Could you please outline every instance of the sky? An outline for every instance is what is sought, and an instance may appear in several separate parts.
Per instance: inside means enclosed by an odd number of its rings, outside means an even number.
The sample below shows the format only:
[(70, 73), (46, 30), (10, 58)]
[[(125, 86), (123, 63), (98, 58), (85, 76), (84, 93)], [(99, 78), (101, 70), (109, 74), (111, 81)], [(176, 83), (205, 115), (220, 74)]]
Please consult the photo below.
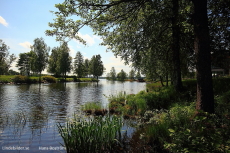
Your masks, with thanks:
[[(52, 48), (60, 45), (60, 43), (55, 41), (55, 37), (46, 36), (44, 31), (52, 29), (48, 25), (49, 21), (52, 23), (56, 16), (49, 11), (56, 11), (55, 4), (61, 3), (65, 0), (0, 0), (0, 37), (6, 45), (10, 47), (9, 52), (17, 56), (21, 53), (30, 52), (30, 47), (33, 43), (34, 39), (39, 38), (44, 38), (46, 44)], [(102, 42), (99, 36), (93, 34), (92, 30), (88, 27), (85, 27), (79, 31), (79, 35), (87, 42), (86, 46), (80, 43), (75, 40), (71, 40), (68, 44), (70, 51), (70, 55), (74, 58), (78, 50), (83, 54), (84, 58), (90, 59), (94, 55), (100, 54), (106, 71), (103, 76), (110, 72), (111, 68), (114, 67), (117, 73), (123, 69), (127, 74), (131, 70), (130, 66), (124, 64), (119, 57), (117, 59), (112, 52), (106, 52), (106, 47), (98, 45)], [(14, 62), (10, 68), (17, 71), (16, 62)]]

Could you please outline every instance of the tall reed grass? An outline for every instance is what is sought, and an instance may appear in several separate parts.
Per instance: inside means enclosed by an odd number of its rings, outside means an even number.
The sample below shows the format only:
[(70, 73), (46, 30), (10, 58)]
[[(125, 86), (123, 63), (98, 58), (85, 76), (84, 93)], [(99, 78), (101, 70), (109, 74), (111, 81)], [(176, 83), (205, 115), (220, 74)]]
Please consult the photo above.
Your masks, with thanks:
[(121, 118), (115, 116), (97, 117), (92, 118), (88, 117), (84, 118), (75, 115), (73, 119), (68, 121), (65, 125), (58, 124), (58, 129), (60, 134), (64, 141), (64, 146), (66, 147), (67, 153), (90, 153), (94, 152), (96, 153), (105, 152), (109, 152), (114, 149), (113, 146), (117, 145), (118, 141), (117, 137), (120, 135), (122, 124)]

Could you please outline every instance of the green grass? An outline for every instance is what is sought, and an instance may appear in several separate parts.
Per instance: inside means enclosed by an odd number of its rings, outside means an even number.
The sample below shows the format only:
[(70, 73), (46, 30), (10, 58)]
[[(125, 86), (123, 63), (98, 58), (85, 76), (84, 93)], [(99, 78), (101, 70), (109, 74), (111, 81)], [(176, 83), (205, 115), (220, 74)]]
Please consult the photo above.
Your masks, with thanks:
[[(10, 82), (19, 83), (37, 83), (39, 79), (39, 77), (37, 76), (32, 76), (28, 77), (20, 75), (5, 75), (0, 75), (0, 83), (12, 83)], [(94, 78), (83, 78), (75, 79), (74, 77), (70, 77), (65, 79), (67, 80), (65, 81), (70, 82), (75, 82), (73, 81), (80, 82), (95, 82), (98, 80)], [(54, 83), (58, 81), (59, 82), (64, 82), (64, 79), (62, 78), (56, 78), (52, 76), (44, 75), (43, 77), (42, 75), (42, 80), (46, 82)], [(15, 82), (14, 78), (17, 77), (18, 77), (16, 80)], [(21, 77), (19, 78), (18, 76), (19, 76)]]
[(118, 141), (117, 137), (121, 130), (122, 124), (121, 118), (115, 116), (111, 117), (109, 116), (103, 117), (89, 118), (91, 117), (85, 118), (75, 115), (73, 119), (68, 121), (65, 125), (58, 124), (58, 128), (59, 132), (64, 141), (64, 146), (66, 147), (67, 153), (79, 153), (100, 152), (109, 152), (113, 150), (114, 150), (113, 146), (117, 145)]
[(12, 78), (14, 78), (14, 75), (0, 75), (0, 83), (7, 83), (12, 82)]

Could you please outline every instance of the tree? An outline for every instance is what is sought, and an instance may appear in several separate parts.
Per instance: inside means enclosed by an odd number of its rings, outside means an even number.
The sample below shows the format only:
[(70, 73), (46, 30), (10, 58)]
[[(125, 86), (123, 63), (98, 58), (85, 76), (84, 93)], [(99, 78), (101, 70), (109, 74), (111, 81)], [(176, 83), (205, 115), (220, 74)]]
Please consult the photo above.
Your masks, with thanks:
[(32, 47), (31, 48), (34, 53), (35, 57), (34, 70), (38, 72), (40, 74), (39, 78), (39, 82), (41, 82), (41, 72), (45, 69), (48, 62), (49, 53), (50, 49), (50, 47), (48, 47), (43, 38), (36, 38), (34, 41), (34, 43)]
[[(47, 30), (46, 34), (51, 36), (56, 35), (58, 40), (66, 39), (64, 37), (76, 38), (83, 42), (85, 42), (76, 33), (85, 25), (92, 27), (96, 34), (102, 36), (103, 40), (103, 45), (109, 46), (108, 49), (113, 51), (115, 56), (119, 56), (127, 62), (132, 62), (135, 66), (139, 66), (143, 69), (151, 71), (150, 67), (153, 66), (151, 61), (144, 59), (149, 59), (149, 54), (156, 58), (151, 60), (158, 60), (158, 57), (164, 56), (166, 58), (160, 58), (160, 60), (165, 59), (169, 61), (173, 65), (170, 69), (173, 86), (178, 90), (181, 86), (180, 63), (181, 56), (180, 52), (182, 51), (186, 60), (191, 56), (191, 47), (187, 47), (194, 38), (194, 47), (195, 53), (194, 57), (197, 71), (197, 108), (212, 113), (213, 111), (213, 98), (210, 55), (210, 42), (207, 13), (207, 0), (200, 0), (180, 1), (176, 0), (170, 1), (165, 0), (161, 1), (142, 0), (140, 1), (132, 0), (120, 1), (122, 0), (112, 1), (77, 1), (67, 0), (62, 4), (55, 5), (60, 10), (55, 14), (58, 14), (55, 23), (50, 23), (49, 26), (55, 29), (51, 30)], [(186, 29), (190, 18), (189, 10), (193, 10), (195, 12), (192, 16), (194, 32), (190, 34), (190, 30)], [(81, 20), (73, 21), (70, 17), (72, 14), (81, 17)], [(185, 37), (185, 34), (189, 34), (190, 37), (183, 40), (180, 38)], [(179, 18), (180, 12), (185, 12), (183, 18)], [(183, 69), (188, 68), (189, 64), (183, 65)], [(185, 45), (181, 45), (185, 40), (189, 40)], [(179, 6), (183, 6), (184, 8), (179, 8)], [(186, 64), (185, 60), (182, 61)], [(188, 48), (187, 53), (186, 48)]]
[(9, 48), (10, 50), (9, 46), (7, 46), (0, 38), (0, 74), (6, 74), (9, 70), (10, 67), (12, 63), (16, 58), (14, 54), (11, 54), (10, 56), (9, 52)]
[(127, 80), (127, 73), (122, 69), (117, 75), (117, 79), (120, 81), (125, 81), (126, 78)]
[(60, 73), (57, 68), (58, 68), (58, 61), (60, 57), (59, 52), (59, 47), (54, 47), (52, 50), (51, 55), (49, 57), (48, 63), (48, 67), (47, 71), (50, 73), (53, 73), (57, 78), (60, 74)]
[(21, 75), (23, 74), (29, 76), (30, 76), (31, 66), (30, 53), (20, 53), (19, 55), (19, 59), (18, 59), (16, 67), (17, 65), (18, 69), (19, 70)]
[(204, 112), (214, 113), (214, 102), (213, 87), (212, 83), (211, 64), (211, 57), (210, 38), (208, 25), (207, 8), (207, 0), (192, 0), (194, 7), (193, 21), (194, 27), (194, 45), (196, 57), (196, 61), (197, 87), (197, 96), (196, 109), (206, 111)]
[(141, 78), (141, 75), (139, 71), (138, 71), (136, 75), (137, 80), (139, 78)]
[(116, 80), (116, 71), (114, 67), (112, 67), (109, 74), (109, 78), (112, 80)]
[(82, 56), (81, 52), (78, 51), (76, 54), (76, 55), (74, 59), (75, 59), (74, 62), (74, 73), (77, 74), (78, 78), (80, 78), (84, 76), (85, 76), (85, 71), (86, 69), (85, 68), (83, 54)]
[(69, 54), (70, 49), (69, 48), (66, 42), (62, 42), (61, 46), (59, 48), (58, 54), (59, 54), (57, 67), (57, 71), (64, 76), (62, 77), (65, 78), (66, 81), (66, 76), (68, 72), (70, 72), (72, 67), (71, 66), (72, 59), (70, 55)]
[(135, 77), (135, 72), (132, 68), (131, 71), (129, 73), (129, 77), (130, 79), (134, 79)]
[(84, 64), (84, 76), (87, 76), (87, 78), (90, 74), (90, 60), (89, 59), (85, 59)]
[(90, 70), (90, 73), (95, 77), (98, 79), (98, 77), (102, 75), (104, 71), (103, 61), (102, 63), (101, 58), (101, 56), (99, 55), (95, 55), (91, 58), (90, 63), (90, 68), (89, 66)]

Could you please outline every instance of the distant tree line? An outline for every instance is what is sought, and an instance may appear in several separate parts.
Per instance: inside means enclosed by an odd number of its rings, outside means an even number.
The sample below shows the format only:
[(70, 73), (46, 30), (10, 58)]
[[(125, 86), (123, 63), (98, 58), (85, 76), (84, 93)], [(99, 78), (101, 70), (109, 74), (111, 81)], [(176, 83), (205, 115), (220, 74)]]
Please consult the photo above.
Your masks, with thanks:
[(114, 67), (113, 66), (108, 74), (107, 72), (106, 79), (115, 81), (116, 80), (121, 81), (125, 81), (127, 79), (133, 80), (136, 79), (141, 78), (140, 72), (138, 70), (137, 74), (132, 68), (128, 75), (123, 69), (118, 73), (116, 73), (116, 71)]
[[(43, 38), (36, 38), (32, 47), (31, 45), (31, 51), (27, 53), (21, 53), (19, 54), (19, 58), (17, 62), (17, 66), (20, 72), (20, 74), (30, 76), (32, 72), (33, 73), (40, 74), (41, 77), (41, 72), (45, 70), (47, 67), (47, 71), (57, 77), (61, 76), (66, 79), (67, 73), (73, 72), (73, 73), (77, 75), (78, 78), (92, 76), (97, 78), (102, 75), (105, 69), (100, 55), (94, 55), (90, 60), (88, 59), (84, 59), (83, 55), (79, 51), (77, 52), (75, 57), (72, 63), (72, 58), (69, 54), (70, 50), (67, 43), (63, 41), (60, 45), (60, 46), (52, 48), (52, 51), (47, 45), (44, 40)], [(49, 54), (50, 50), (51, 50), (51, 53), (49, 57)]]

